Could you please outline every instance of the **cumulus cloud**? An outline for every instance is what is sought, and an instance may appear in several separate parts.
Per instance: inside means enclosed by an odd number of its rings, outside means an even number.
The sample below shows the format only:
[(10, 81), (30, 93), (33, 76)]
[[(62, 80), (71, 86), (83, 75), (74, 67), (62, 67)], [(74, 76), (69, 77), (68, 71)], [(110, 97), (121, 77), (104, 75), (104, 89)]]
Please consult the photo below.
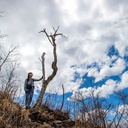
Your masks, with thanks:
[(106, 65), (102, 68), (96, 79), (96, 81), (101, 80), (103, 79), (101, 78), (104, 78), (106, 76), (110, 76), (117, 75), (121, 74), (124, 69), (125, 69), (125, 65), (124, 60), (123, 60), (119, 58), (119, 60), (118, 58), (114, 64), (112, 64), (111, 68), (110, 66), (106, 66)]
[(128, 72), (124, 72), (122, 76), (121, 77), (121, 81), (118, 87), (119, 90), (121, 90), (128, 87), (128, 78), (127, 80), (128, 76)]
[(103, 84), (100, 88), (100, 86), (98, 87), (94, 87), (93, 89), (93, 87), (78, 89), (80, 90), (74, 91), (74, 92), (70, 99), (78, 99), (76, 98), (80, 99), (78, 98), (82, 99), (80, 98), (85, 99), (87, 99), (85, 98), (91, 97), (92, 92), (94, 97), (95, 96), (99, 95), (99, 97), (106, 97), (113, 93), (116, 88), (117, 90), (117, 85), (119, 84), (115, 81), (111, 79), (107, 81), (105, 82), (107, 83)]
[(128, 72), (124, 72), (120, 77), (121, 80), (120, 81), (116, 80), (116, 81), (112, 79), (108, 79), (105, 83), (106, 84), (102, 84), (102, 86), (98, 86), (93, 88), (94, 87), (91, 87), (79, 89), (76, 91), (74, 91), (70, 99), (74, 99), (79, 98), (77, 99), (81, 98), (80, 99), (82, 98), (87, 99), (85, 98), (92, 96), (90, 95), (92, 91), (93, 93), (94, 91), (94, 96), (100, 95), (99, 96), (99, 97), (103, 97), (105, 98), (110, 97), (108, 96), (114, 93), (114, 91), (119, 91), (124, 89), (128, 87), (127, 86), (128, 80), (127, 81), (128, 76)]

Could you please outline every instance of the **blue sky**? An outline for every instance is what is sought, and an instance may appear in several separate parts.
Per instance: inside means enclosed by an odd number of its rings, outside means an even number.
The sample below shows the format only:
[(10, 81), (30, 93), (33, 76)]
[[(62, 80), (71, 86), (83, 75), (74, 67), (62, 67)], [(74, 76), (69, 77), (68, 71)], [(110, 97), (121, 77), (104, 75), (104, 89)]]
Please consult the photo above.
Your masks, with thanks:
[[(59, 0), (24, 0), (20, 1), (14, 0), (0, 0), (0, 10), (4, 11), (3, 16), (0, 20), (1, 27), (0, 28), (2, 34), (10, 35), (2, 40), (4, 47), (8, 50), (8, 46), (12, 44), (18, 46), (18, 52), (21, 54), (20, 65), (17, 71), (19, 75), (21, 80), (20, 87), (22, 87), (25, 80), (29, 71), (32, 71), (34, 75), (33, 78), (39, 78), (41, 75), (41, 66), (39, 58), (43, 52), (46, 52), (46, 77), (50, 74), (51, 70), (50, 66), (52, 62), (52, 48), (43, 34), (39, 34), (38, 32), (43, 29), (46, 28), (49, 33), (52, 32), (52, 27), (56, 28), (60, 26), (59, 32), (62, 32), (67, 38), (67, 39), (59, 37), (57, 40), (58, 68), (59, 68), (57, 75), (54, 79), (49, 85), (46, 91), (48, 93), (52, 93), (58, 92), (58, 96), (62, 94), (62, 90), (60, 85), (63, 84), (65, 89), (65, 94), (71, 94), (66, 98), (74, 98), (77, 91), (81, 91), (85, 99), (88, 97), (87, 91), (90, 89), (96, 89), (96, 93), (101, 92), (101, 97), (107, 98), (111, 101), (112, 100), (114, 91), (123, 90), (127, 90), (128, 84), (128, 34), (127, 36), (128, 30), (128, 7), (127, 9), (128, 1), (126, 0)], [(37, 91), (41, 89), (41, 83), (35, 83), (35, 95), (38, 95)], [(22, 95), (24, 95), (23, 87), (22, 89)]]

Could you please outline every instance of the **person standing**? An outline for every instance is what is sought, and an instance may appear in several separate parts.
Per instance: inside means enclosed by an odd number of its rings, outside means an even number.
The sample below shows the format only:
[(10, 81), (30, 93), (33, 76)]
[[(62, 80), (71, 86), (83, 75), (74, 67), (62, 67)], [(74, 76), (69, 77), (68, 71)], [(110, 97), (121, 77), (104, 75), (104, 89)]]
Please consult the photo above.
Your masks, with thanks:
[(43, 79), (43, 75), (40, 79), (36, 79), (32, 78), (33, 74), (32, 72), (29, 72), (27, 78), (27, 80), (26, 78), (24, 83), (25, 97), (25, 103), (26, 109), (29, 109), (30, 108), (30, 104), (31, 104), (34, 92), (34, 87), (35, 89), (34, 83), (35, 81), (39, 81)]

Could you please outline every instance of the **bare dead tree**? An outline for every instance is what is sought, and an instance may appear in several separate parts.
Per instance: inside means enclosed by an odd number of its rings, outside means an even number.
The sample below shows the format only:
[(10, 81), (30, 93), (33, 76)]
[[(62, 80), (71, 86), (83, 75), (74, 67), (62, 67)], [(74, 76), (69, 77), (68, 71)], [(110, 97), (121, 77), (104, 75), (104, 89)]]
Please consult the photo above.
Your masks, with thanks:
[(52, 70), (53, 69), (52, 73), (48, 76), (48, 78), (45, 77), (45, 56), (44, 58), (45, 54), (46, 53), (43, 53), (41, 59), (42, 67), (43, 79), (42, 84), (42, 88), (38, 98), (34, 107), (40, 107), (40, 106), (42, 103), (43, 98), (47, 87), (51, 80), (55, 77), (58, 70), (57, 64), (57, 60), (56, 45), (56, 37), (59, 36), (63, 36), (63, 35), (62, 33), (58, 33), (58, 32), (59, 26), (57, 29), (53, 28), (54, 32), (53, 34), (48, 35), (47, 31), (46, 30), (46, 29), (43, 30), (38, 33), (42, 33), (43, 32), (46, 36), (48, 40), (51, 44), (53, 47), (53, 61), (51, 65)]

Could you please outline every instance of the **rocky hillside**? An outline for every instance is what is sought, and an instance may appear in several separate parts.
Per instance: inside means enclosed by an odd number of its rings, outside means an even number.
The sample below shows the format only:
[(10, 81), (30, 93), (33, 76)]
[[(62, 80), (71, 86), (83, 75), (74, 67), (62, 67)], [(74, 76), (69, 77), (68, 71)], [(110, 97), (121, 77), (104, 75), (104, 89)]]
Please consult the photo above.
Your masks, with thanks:
[(39, 108), (35, 108), (27, 109), (21, 107), (18, 103), (14, 103), (9, 96), (8, 96), (4, 94), (0, 93), (0, 128), (73, 128), (75, 124), (75, 122), (70, 119), (68, 114), (66, 113), (64, 113), (58, 110), (52, 110), (47, 107), (43, 105)]

